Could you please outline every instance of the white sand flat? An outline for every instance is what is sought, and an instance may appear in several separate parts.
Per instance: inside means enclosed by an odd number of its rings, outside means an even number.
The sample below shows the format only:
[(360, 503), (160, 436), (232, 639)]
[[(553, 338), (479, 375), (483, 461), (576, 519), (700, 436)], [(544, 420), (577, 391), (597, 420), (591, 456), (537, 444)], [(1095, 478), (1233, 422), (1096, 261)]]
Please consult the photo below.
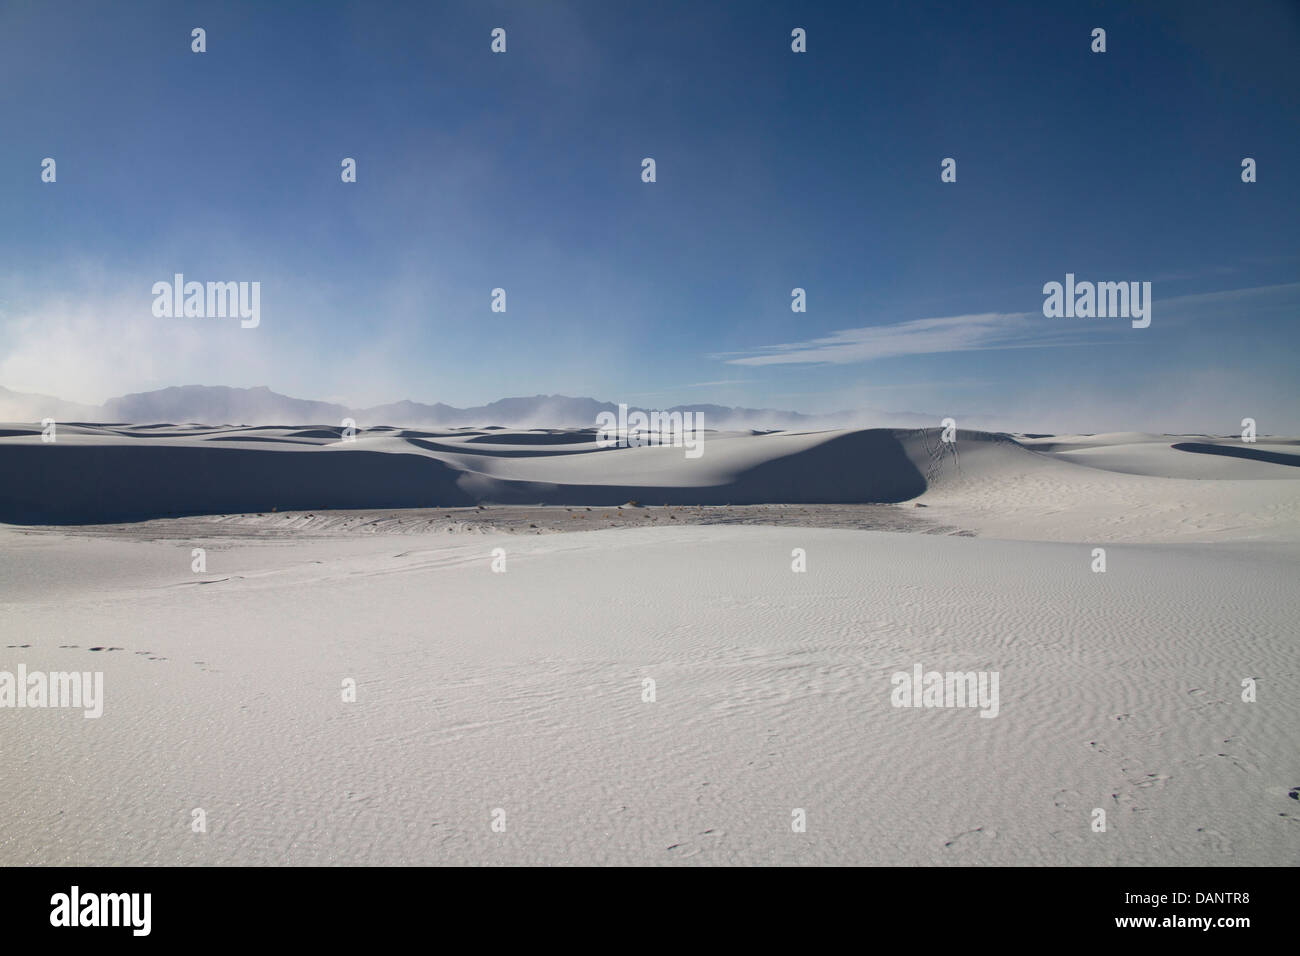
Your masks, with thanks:
[[(1076, 442), (1068, 452), (963, 431), (953, 448), (929, 432), (710, 437), (698, 476), (674, 449), (593, 450), (516, 435), (363, 436), (350, 448), (309, 428), (242, 431), (238, 468), (223, 468), (205, 443), (232, 430), (171, 429), (152, 437), (100, 427), (59, 429), (64, 463), (94, 464), (99, 447), (130, 464), (139, 502), (167, 487), (194, 511), (257, 486), (239, 477), (245, 464), (287, 496), (336, 454), (361, 456), (369, 481), (397, 458), (429, 462), (454, 492), (466, 476), (497, 492), (514, 481), (568, 495), (585, 486), (612, 495), (627, 483), (699, 493), (726, 479), (736, 495), (796, 486), (850, 498), (921, 475), (919, 495), (894, 505), (929, 522), (899, 527), (973, 529), (980, 537), (791, 527), (663, 526), (549, 534), (384, 533), (382, 522), (344, 523), (269, 512), (227, 520), (159, 522), (98, 529), (0, 525), (0, 669), (103, 671), (104, 716), (86, 720), (78, 710), (0, 710), (7, 783), (0, 798), (0, 864), (254, 863), (787, 863), (1181, 865), (1300, 863), (1297, 659), (1298, 483), (1286, 465), (1240, 458), (1250, 476), (1185, 478), (1133, 473), (1072, 460), (1089, 448), (1105, 461), (1105, 443)], [(999, 710), (893, 707), (892, 674), (927, 670), (998, 673)], [(1164, 470), (1178, 452), (1124, 435), (1110, 461)], [(94, 487), (131, 490), (131, 483), (93, 469), (61, 479), (101, 508)], [(0, 438), (0, 463), (52, 451), (29, 433)], [(6, 472), (0, 499), (37, 487)], [(194, 808), (207, 812), (208, 833), (190, 832)], [(807, 811), (807, 833), (791, 832), (793, 810)], [(1106, 547), (1107, 572), (1091, 571), (1097, 545)], [(1257, 679), (1257, 701), (1240, 700), (1245, 678)], [(206, 549), (206, 570), (190, 569), (194, 547)], [(791, 572), (793, 550), (804, 549), (807, 572)], [(493, 809), (506, 811), (506, 833), (491, 830)], [(1092, 832), (1095, 809), (1106, 810), (1107, 833)], [(454, 446), (451, 452), (409, 445), (411, 438)], [(506, 573), (491, 570), (495, 548), (505, 549)], [(340, 699), (346, 678), (356, 681), (357, 701)], [(655, 680), (655, 702), (642, 701), (646, 678)], [(645, 475), (620, 470), (639, 455)]]

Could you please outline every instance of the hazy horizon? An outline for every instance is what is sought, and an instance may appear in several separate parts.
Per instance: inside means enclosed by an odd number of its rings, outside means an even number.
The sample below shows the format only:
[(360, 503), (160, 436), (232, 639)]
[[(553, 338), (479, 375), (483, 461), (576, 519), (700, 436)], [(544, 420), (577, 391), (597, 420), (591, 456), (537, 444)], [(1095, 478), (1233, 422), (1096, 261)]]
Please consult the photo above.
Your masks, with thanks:
[[(367, 421), (358, 420), (359, 427), (433, 425), (431, 416), (387, 414), (394, 406), (413, 405), (426, 410), (444, 406), (459, 415), (437, 422), (458, 427), (488, 426), (574, 428), (593, 426), (595, 407), (617, 407), (620, 403), (595, 396), (548, 394), (504, 396), (482, 405), (468, 406), (400, 399), (368, 406), (286, 395), (266, 386), (239, 387), (198, 385), (174, 386), (111, 397), (102, 403), (86, 404), (66, 402), (55, 396), (16, 392), (0, 385), (0, 421), (38, 421), (48, 415), (67, 418), (69, 413), (89, 421), (125, 421), (136, 424), (188, 421), (210, 424), (237, 423), (249, 425), (339, 425), (339, 415), (367, 414)], [(947, 415), (912, 409), (856, 408), (809, 414), (792, 409), (733, 406), (684, 401), (658, 404), (621, 403), (632, 409), (722, 408), (726, 414), (709, 418), (702, 427), (716, 429), (767, 427), (780, 429), (866, 427), (904, 428), (937, 427)], [(1022, 416), (1024, 421), (977, 413), (963, 413), (960, 428), (1021, 434), (1095, 434), (1142, 430), (1120, 425), (1087, 429), (1034, 425), (1034, 415)], [(1231, 436), (1241, 431), (1230, 423), (1228, 427), (1193, 427), (1147, 430), (1154, 434)], [(245, 402), (238, 407), (256, 410), (252, 415), (231, 414), (229, 405), (217, 403), (211, 391), (229, 389)], [(535, 402), (534, 408), (500, 417), (467, 414), (522, 402)], [(302, 406), (328, 406), (333, 415), (329, 419), (315, 410), (297, 416), (292, 409)], [(1289, 435), (1293, 433), (1264, 430), (1261, 435)], [(573, 413), (580, 409), (593, 412), (581, 419)], [(138, 408), (151, 411), (131, 413)]]

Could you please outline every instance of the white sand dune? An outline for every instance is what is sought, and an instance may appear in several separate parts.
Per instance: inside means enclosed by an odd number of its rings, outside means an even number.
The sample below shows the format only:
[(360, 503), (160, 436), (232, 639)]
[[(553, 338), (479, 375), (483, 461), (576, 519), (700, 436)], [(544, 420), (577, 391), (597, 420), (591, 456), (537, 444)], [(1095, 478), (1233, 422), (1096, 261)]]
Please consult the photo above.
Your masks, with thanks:
[[(1109, 542), (1204, 541), (1300, 541), (1300, 454), (1294, 442), (1243, 443), (1238, 440), (1200, 436), (1141, 436), (1129, 434), (1022, 441), (1014, 447), (958, 442), (960, 463), (937, 474), (920, 500), (931, 508), (930, 517), (977, 530), (980, 534), (1013, 539)], [(1281, 461), (1261, 460), (1254, 455), (1281, 456)]]
[(0, 433), (0, 461), (14, 477), (0, 494), (0, 521), (21, 522), (130, 520), (172, 514), (314, 509), (455, 506), (484, 502), (618, 504), (632, 499), (663, 504), (901, 501), (921, 493), (925, 485), (896, 433), (884, 430), (791, 434), (707, 433), (702, 454), (693, 459), (680, 447), (597, 448), (594, 431), (431, 431), (372, 429), (344, 442), (338, 428), (198, 428), (65, 425), (54, 443), (42, 443), (35, 428), (11, 427)]
[(1271, 441), (1267, 439), (1248, 444), (1236, 440), (1201, 436), (1162, 436), (1125, 433), (1099, 436), (1072, 436), (1067, 439), (1023, 439), (1024, 446), (1060, 459), (1104, 470), (1154, 477), (1193, 479), (1268, 479), (1289, 477), (1286, 468), (1300, 465), (1300, 442), (1293, 440)]
[[(1300, 607), (1300, 474), (1293, 465), (1236, 453), (1294, 454), (1294, 442), (1133, 435), (1021, 440), (961, 431), (954, 447), (932, 430), (710, 435), (697, 462), (673, 448), (595, 450), (582, 432), (369, 430), (346, 444), (329, 428), (60, 426), (56, 444), (44, 446), (28, 424), (0, 438), (0, 509), (26, 523), (0, 526), (0, 669), (104, 671), (104, 717), (68, 710), (0, 710), (7, 782), (0, 800), (0, 864), (785, 863), (1176, 865), (1293, 865), (1300, 862), (1300, 694), (1295, 625)], [(980, 537), (799, 527), (670, 525), (671, 508), (656, 525), (556, 534), (451, 534), (461, 523), (388, 534), (399, 523), (271, 513), (335, 500), (372, 508), (510, 500), (602, 504), (637, 494), (647, 502), (801, 500), (832, 515), (847, 501), (894, 501), (901, 529), (973, 529)], [(999, 713), (892, 706), (892, 674), (923, 669), (998, 673)], [(245, 515), (91, 528), (31, 524), (168, 513)], [(1107, 572), (1092, 571), (1094, 545), (1106, 546)], [(207, 812), (208, 833), (191, 832), (193, 809)], [(1257, 679), (1258, 701), (1241, 701), (1244, 678)], [(791, 832), (793, 810), (807, 811), (807, 833)], [(192, 571), (192, 549), (206, 549), (206, 570)], [(341, 682), (356, 680), (357, 701), (342, 701)], [(1106, 810), (1107, 832), (1092, 831), (1095, 808)], [(807, 572), (791, 571), (796, 548), (806, 553)], [(495, 808), (505, 810), (506, 832), (491, 829)], [(493, 572), (494, 549), (504, 549), (506, 573)]]
[[(1292, 533), (1295, 529), (1299, 454), (1294, 443), (1245, 444), (1231, 439), (1127, 435), (1017, 441), (1005, 435), (961, 431), (955, 443), (942, 443), (938, 429), (705, 434), (700, 456), (692, 458), (680, 447), (597, 448), (593, 430), (371, 429), (346, 442), (335, 427), (112, 426), (60, 425), (55, 443), (43, 443), (34, 425), (0, 426), (0, 521), (27, 524), (135, 520), (169, 515), (368, 508), (454, 507), (482, 503), (615, 505), (629, 500), (672, 505), (901, 502), (916, 499), (979, 527), (1015, 537), (1095, 540), (1103, 530), (1125, 541), (1200, 535)], [(1079, 520), (1041, 521), (1067, 510)], [(1011, 522), (1037, 522), (1017, 533)]]

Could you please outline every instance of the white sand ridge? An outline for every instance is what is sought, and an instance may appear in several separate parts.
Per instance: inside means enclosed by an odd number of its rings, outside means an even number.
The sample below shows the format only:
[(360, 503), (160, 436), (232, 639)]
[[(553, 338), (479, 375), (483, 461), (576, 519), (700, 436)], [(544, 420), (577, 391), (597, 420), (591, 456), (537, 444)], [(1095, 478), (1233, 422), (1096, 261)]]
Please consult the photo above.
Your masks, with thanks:
[(993, 433), (959, 431), (953, 444), (940, 441), (940, 429), (875, 429), (804, 432), (707, 432), (702, 457), (690, 460), (679, 447), (598, 448), (594, 429), (367, 429), (348, 442), (339, 427), (64, 424), (53, 443), (43, 443), (36, 425), (0, 425), (0, 521), (15, 523), (76, 523), (137, 520), (163, 516), (350, 509), (464, 507), (483, 503), (614, 506), (632, 501), (655, 505), (846, 504), (920, 501), (947, 523), (1011, 537), (1083, 540), (1165, 540), (1185, 537), (1293, 539), (1300, 529), (1297, 507), (1300, 452), (1294, 440), (1268, 439), (1251, 445), (1226, 437), (1125, 435), (1020, 439)]

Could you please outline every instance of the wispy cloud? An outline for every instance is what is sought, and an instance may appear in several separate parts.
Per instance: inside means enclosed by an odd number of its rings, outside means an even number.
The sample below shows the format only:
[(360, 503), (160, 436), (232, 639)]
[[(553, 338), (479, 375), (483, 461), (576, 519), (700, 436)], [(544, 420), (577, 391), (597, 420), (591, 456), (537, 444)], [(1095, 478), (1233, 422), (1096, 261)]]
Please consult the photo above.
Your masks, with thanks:
[(1300, 283), (1283, 283), (1270, 285), (1207, 292), (1171, 297), (1156, 302), (1167, 307), (1202, 305), (1206, 306), (1230, 303), (1246, 303), (1262, 299), (1295, 302), (1300, 295)]
[[(983, 350), (1030, 348), (1056, 348), (1103, 344), (1098, 334), (1125, 332), (1128, 323), (1115, 324), (1107, 320), (1083, 320), (1066, 322), (1044, 318), (1040, 312), (1000, 313), (983, 313), (912, 320), (897, 323), (840, 330), (820, 338), (799, 342), (762, 346), (747, 352), (714, 353), (711, 357), (733, 365), (760, 366), (788, 364), (851, 364), (903, 356)], [(1195, 320), (1200, 309), (1214, 315), (1245, 309), (1258, 314), (1265, 308), (1292, 305), (1300, 292), (1300, 283), (1282, 284), (1206, 292), (1154, 300), (1155, 321), (1180, 324)]]
[(839, 330), (828, 336), (807, 341), (761, 347), (752, 354), (726, 353), (713, 357), (722, 358), (729, 364), (753, 366), (784, 364), (847, 364), (908, 355), (1023, 346), (1027, 336), (1034, 332), (1030, 313), (983, 313), (976, 314), (913, 320), (895, 324)]

